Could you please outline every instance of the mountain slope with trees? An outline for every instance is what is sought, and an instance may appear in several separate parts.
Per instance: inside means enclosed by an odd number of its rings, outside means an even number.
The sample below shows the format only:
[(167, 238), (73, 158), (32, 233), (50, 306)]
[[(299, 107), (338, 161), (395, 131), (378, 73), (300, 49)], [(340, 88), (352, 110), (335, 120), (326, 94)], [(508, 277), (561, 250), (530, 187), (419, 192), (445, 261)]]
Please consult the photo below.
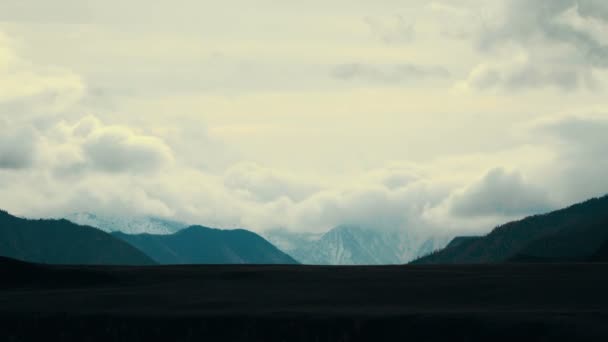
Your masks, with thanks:
[(519, 221), (511, 222), (496, 228), (486, 236), (449, 247), (412, 262), (417, 264), (462, 263), (492, 263), (510, 261), (528, 262), (533, 261), (582, 261), (589, 260), (608, 239), (608, 195), (600, 198), (596, 198), (559, 210), (546, 214), (529, 217)]
[(168, 235), (140, 234), (132, 235), (119, 232), (111, 233), (116, 237), (133, 245), (151, 257), (160, 264), (298, 264), (293, 258), (279, 250), (274, 245), (255, 233), (243, 229), (223, 230), (199, 226), (192, 226), (176, 233)]
[(4, 211), (0, 211), (0, 256), (31, 262), (51, 264), (112, 265), (151, 265), (155, 263), (151, 258), (129, 244), (98, 229), (91, 227), (78, 225), (66, 220), (32, 220), (15, 217)]

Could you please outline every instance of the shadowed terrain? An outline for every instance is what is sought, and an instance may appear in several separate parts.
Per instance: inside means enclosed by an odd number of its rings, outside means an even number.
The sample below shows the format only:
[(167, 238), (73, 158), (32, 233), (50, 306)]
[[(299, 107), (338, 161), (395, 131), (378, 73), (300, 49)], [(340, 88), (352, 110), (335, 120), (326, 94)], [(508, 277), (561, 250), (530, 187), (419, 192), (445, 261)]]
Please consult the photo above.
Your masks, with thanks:
[(66, 220), (33, 220), (20, 218), (9, 214), (4, 211), (0, 210), (0, 256), (35, 262), (51, 264), (86, 264), (109, 265), (151, 265), (155, 263), (152, 259), (133, 246), (107, 233), (92, 227), (78, 225)]
[(198, 226), (192, 226), (171, 234), (162, 235), (148, 234), (127, 234), (120, 232), (113, 232), (113, 236), (130, 244), (140, 250), (160, 264), (172, 264), (176, 265), (183, 264), (298, 264), (293, 258), (278, 249), (262, 237), (250, 231), (242, 229), (224, 230)]
[(474, 238), (461, 238), (449, 244), (446, 248), (414, 261), (415, 264), (459, 264), (492, 263), (509, 261), (516, 262), (582, 262), (596, 260), (595, 254), (601, 253), (602, 245), (608, 243), (608, 196), (585, 201), (560, 210), (541, 215), (532, 216), (519, 221), (510, 222), (496, 228), (486, 236)]
[(34, 265), (3, 259), (0, 263), (0, 278), (12, 280), (0, 288), (0, 335), (6, 338), (19, 337), (16, 341), (63, 336), (63, 340), (127, 341), (164, 338), (175, 341), (201, 340), (205, 337), (229, 341), (370, 341), (420, 338), (426, 341), (443, 341), (447, 339), (509, 341), (520, 337), (528, 340), (593, 339), (608, 336), (608, 264), (518, 264), (455, 266), (426, 265), (367, 267), (278, 266), (154, 266), (150, 267), (98, 266), (56, 266)]

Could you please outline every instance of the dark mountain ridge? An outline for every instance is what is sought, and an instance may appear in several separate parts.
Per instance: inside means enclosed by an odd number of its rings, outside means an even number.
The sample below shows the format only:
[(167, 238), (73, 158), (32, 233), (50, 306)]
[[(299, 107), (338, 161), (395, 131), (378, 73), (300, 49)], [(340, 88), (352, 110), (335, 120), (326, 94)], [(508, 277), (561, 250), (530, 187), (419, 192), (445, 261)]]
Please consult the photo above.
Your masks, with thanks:
[(444, 249), (412, 262), (417, 264), (440, 263), (492, 263), (509, 261), (530, 262), (534, 260), (551, 262), (558, 261), (585, 261), (590, 259), (608, 239), (608, 196), (598, 197), (547, 214), (532, 216), (521, 220), (508, 223), (496, 228), (486, 236)]
[(129, 243), (148, 255), (160, 264), (298, 264), (293, 258), (278, 249), (262, 237), (250, 231), (242, 229), (224, 230), (200, 226), (192, 226), (169, 235), (139, 234), (134, 235), (117, 232), (111, 234), (116, 237)]
[(93, 227), (81, 226), (66, 220), (32, 220), (15, 217), (4, 211), (0, 210), (0, 256), (32, 262), (50, 264), (115, 265), (153, 265), (154, 261), (137, 249), (127, 243)]

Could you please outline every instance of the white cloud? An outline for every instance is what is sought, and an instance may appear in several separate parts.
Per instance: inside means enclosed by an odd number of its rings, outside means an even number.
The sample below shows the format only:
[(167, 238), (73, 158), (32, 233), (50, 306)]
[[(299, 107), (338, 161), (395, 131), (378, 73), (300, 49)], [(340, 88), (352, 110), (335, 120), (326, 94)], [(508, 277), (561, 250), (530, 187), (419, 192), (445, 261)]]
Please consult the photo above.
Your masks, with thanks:
[(21, 169), (33, 166), (37, 155), (37, 148), (38, 138), (37, 133), (32, 127), (27, 127), (17, 130), (11, 129), (8, 127), (2, 127), (0, 124), (0, 169)]
[(15, 44), (7, 35), (0, 31), (0, 168), (24, 168), (31, 167), (38, 158), (44, 157), (39, 149), (40, 139), (40, 126), (52, 125), (66, 110), (80, 101), (86, 93), (85, 87), (80, 76), (67, 69), (58, 67), (36, 65), (21, 57), (16, 51)]
[(454, 215), (475, 217), (484, 216), (501, 216), (506, 219), (525, 216), (538, 213), (548, 212), (555, 207), (546, 193), (535, 185), (526, 182), (520, 173), (507, 171), (500, 168), (489, 171), (482, 179), (468, 187), (463, 191), (455, 193), (450, 197), (450, 210)]
[[(297, 5), (263, 1), (265, 11), (241, 11), (235, 20), (233, 6), (189, 1), (178, 7), (168, 1), (157, 1), (136, 19), (133, 14), (143, 1), (92, 3), (87, 16), (79, 16), (69, 0), (57, 0), (50, 13), (27, 12), (34, 3), (0, 7), (0, 18), (15, 17), (9, 27), (12, 39), (0, 38), (0, 206), (18, 214), (55, 216), (74, 211), (165, 216), (189, 222), (227, 227), (240, 226), (258, 230), (280, 227), (303, 231), (322, 231), (339, 224), (352, 223), (386, 229), (397, 228), (485, 232), (497, 223), (606, 192), (605, 117), (555, 120), (554, 112), (581, 112), (581, 106), (605, 106), (603, 55), (606, 5), (601, 1), (487, 1), (463, 0), (430, 4), (418, 1), (332, 2), (313, 1)], [(529, 131), (517, 129), (545, 114), (554, 119)], [(462, 79), (469, 92), (455, 91), (450, 82)], [(261, 5), (241, 2), (243, 8), (259, 9)], [(199, 10), (218, 6), (218, 11)]]
[(592, 115), (569, 115), (553, 117), (538, 121), (533, 125), (532, 134), (536, 134), (541, 139), (548, 139), (555, 150), (559, 151), (556, 160), (547, 168), (545, 176), (547, 184), (552, 190), (557, 195), (565, 202), (580, 201), (590, 197), (601, 196), (608, 192), (608, 180), (605, 176), (608, 172), (608, 161), (604, 156), (608, 148), (608, 116), (604, 112)]
[[(481, 90), (486, 90), (500, 88), (510, 90), (528, 90), (548, 86), (554, 86), (562, 90), (573, 90), (582, 86), (589, 88), (595, 87), (596, 83), (590, 70), (587, 68), (569, 65), (565, 65), (559, 61), (551, 60), (552, 58), (543, 57), (539, 59), (538, 56), (531, 56), (525, 52), (521, 52), (510, 59), (502, 62), (483, 63), (475, 67), (471, 72), (466, 83), (467, 86), (472, 86)], [(558, 50), (551, 53), (557, 56), (564, 51)]]
[(155, 137), (136, 134), (127, 128), (117, 127), (104, 127), (91, 133), (86, 139), (83, 146), (84, 152), (89, 159), (93, 168), (110, 172), (141, 171), (155, 171), (171, 162), (173, 157), (170, 148), (161, 140)]
[(33, 100), (41, 106), (37, 108), (43, 108), (47, 112), (60, 110), (80, 99), (84, 95), (85, 89), (80, 77), (66, 69), (55, 67), (39, 67), (21, 58), (17, 55), (10, 39), (0, 31), (0, 116), (16, 116), (24, 113), (12, 113), (11, 109), (27, 106), (31, 108)]
[(226, 187), (235, 191), (241, 194), (245, 197), (266, 202), (278, 199), (284, 197), (294, 201), (299, 201), (304, 199), (320, 189), (316, 184), (308, 184), (304, 181), (299, 180), (285, 173), (280, 173), (272, 169), (262, 167), (254, 163), (239, 163), (229, 168), (224, 175), (224, 183)]
[[(536, 1), (508, 0), (504, 2), (504, 8), (487, 21), (479, 35), (478, 46), (488, 54), (489, 59), (502, 58), (506, 63), (487, 62), (477, 67), (470, 76), (478, 87), (501, 85), (509, 89), (538, 88), (554, 85), (564, 90), (593, 85), (596, 81), (594, 77), (594, 70), (608, 68), (608, 48), (604, 34), (608, 26), (608, 6), (606, 2), (589, 0), (565, 0), (561, 1), (543, 0)], [(520, 51), (520, 58), (506, 58), (515, 51)]]

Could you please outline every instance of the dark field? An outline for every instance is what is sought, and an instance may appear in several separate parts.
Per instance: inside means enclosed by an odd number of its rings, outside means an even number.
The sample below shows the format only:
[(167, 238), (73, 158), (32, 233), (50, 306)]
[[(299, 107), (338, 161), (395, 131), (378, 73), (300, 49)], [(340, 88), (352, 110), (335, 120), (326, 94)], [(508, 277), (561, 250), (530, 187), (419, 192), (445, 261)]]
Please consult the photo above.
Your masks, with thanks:
[(517, 264), (458, 266), (322, 267), (300, 266), (170, 266), (148, 267), (98, 267), (42, 266), (6, 261), (0, 263), (0, 341), (43, 340), (110, 341), (162, 340), (167, 341), (444, 341), (582, 340), (604, 340), (608, 335), (608, 264)]

